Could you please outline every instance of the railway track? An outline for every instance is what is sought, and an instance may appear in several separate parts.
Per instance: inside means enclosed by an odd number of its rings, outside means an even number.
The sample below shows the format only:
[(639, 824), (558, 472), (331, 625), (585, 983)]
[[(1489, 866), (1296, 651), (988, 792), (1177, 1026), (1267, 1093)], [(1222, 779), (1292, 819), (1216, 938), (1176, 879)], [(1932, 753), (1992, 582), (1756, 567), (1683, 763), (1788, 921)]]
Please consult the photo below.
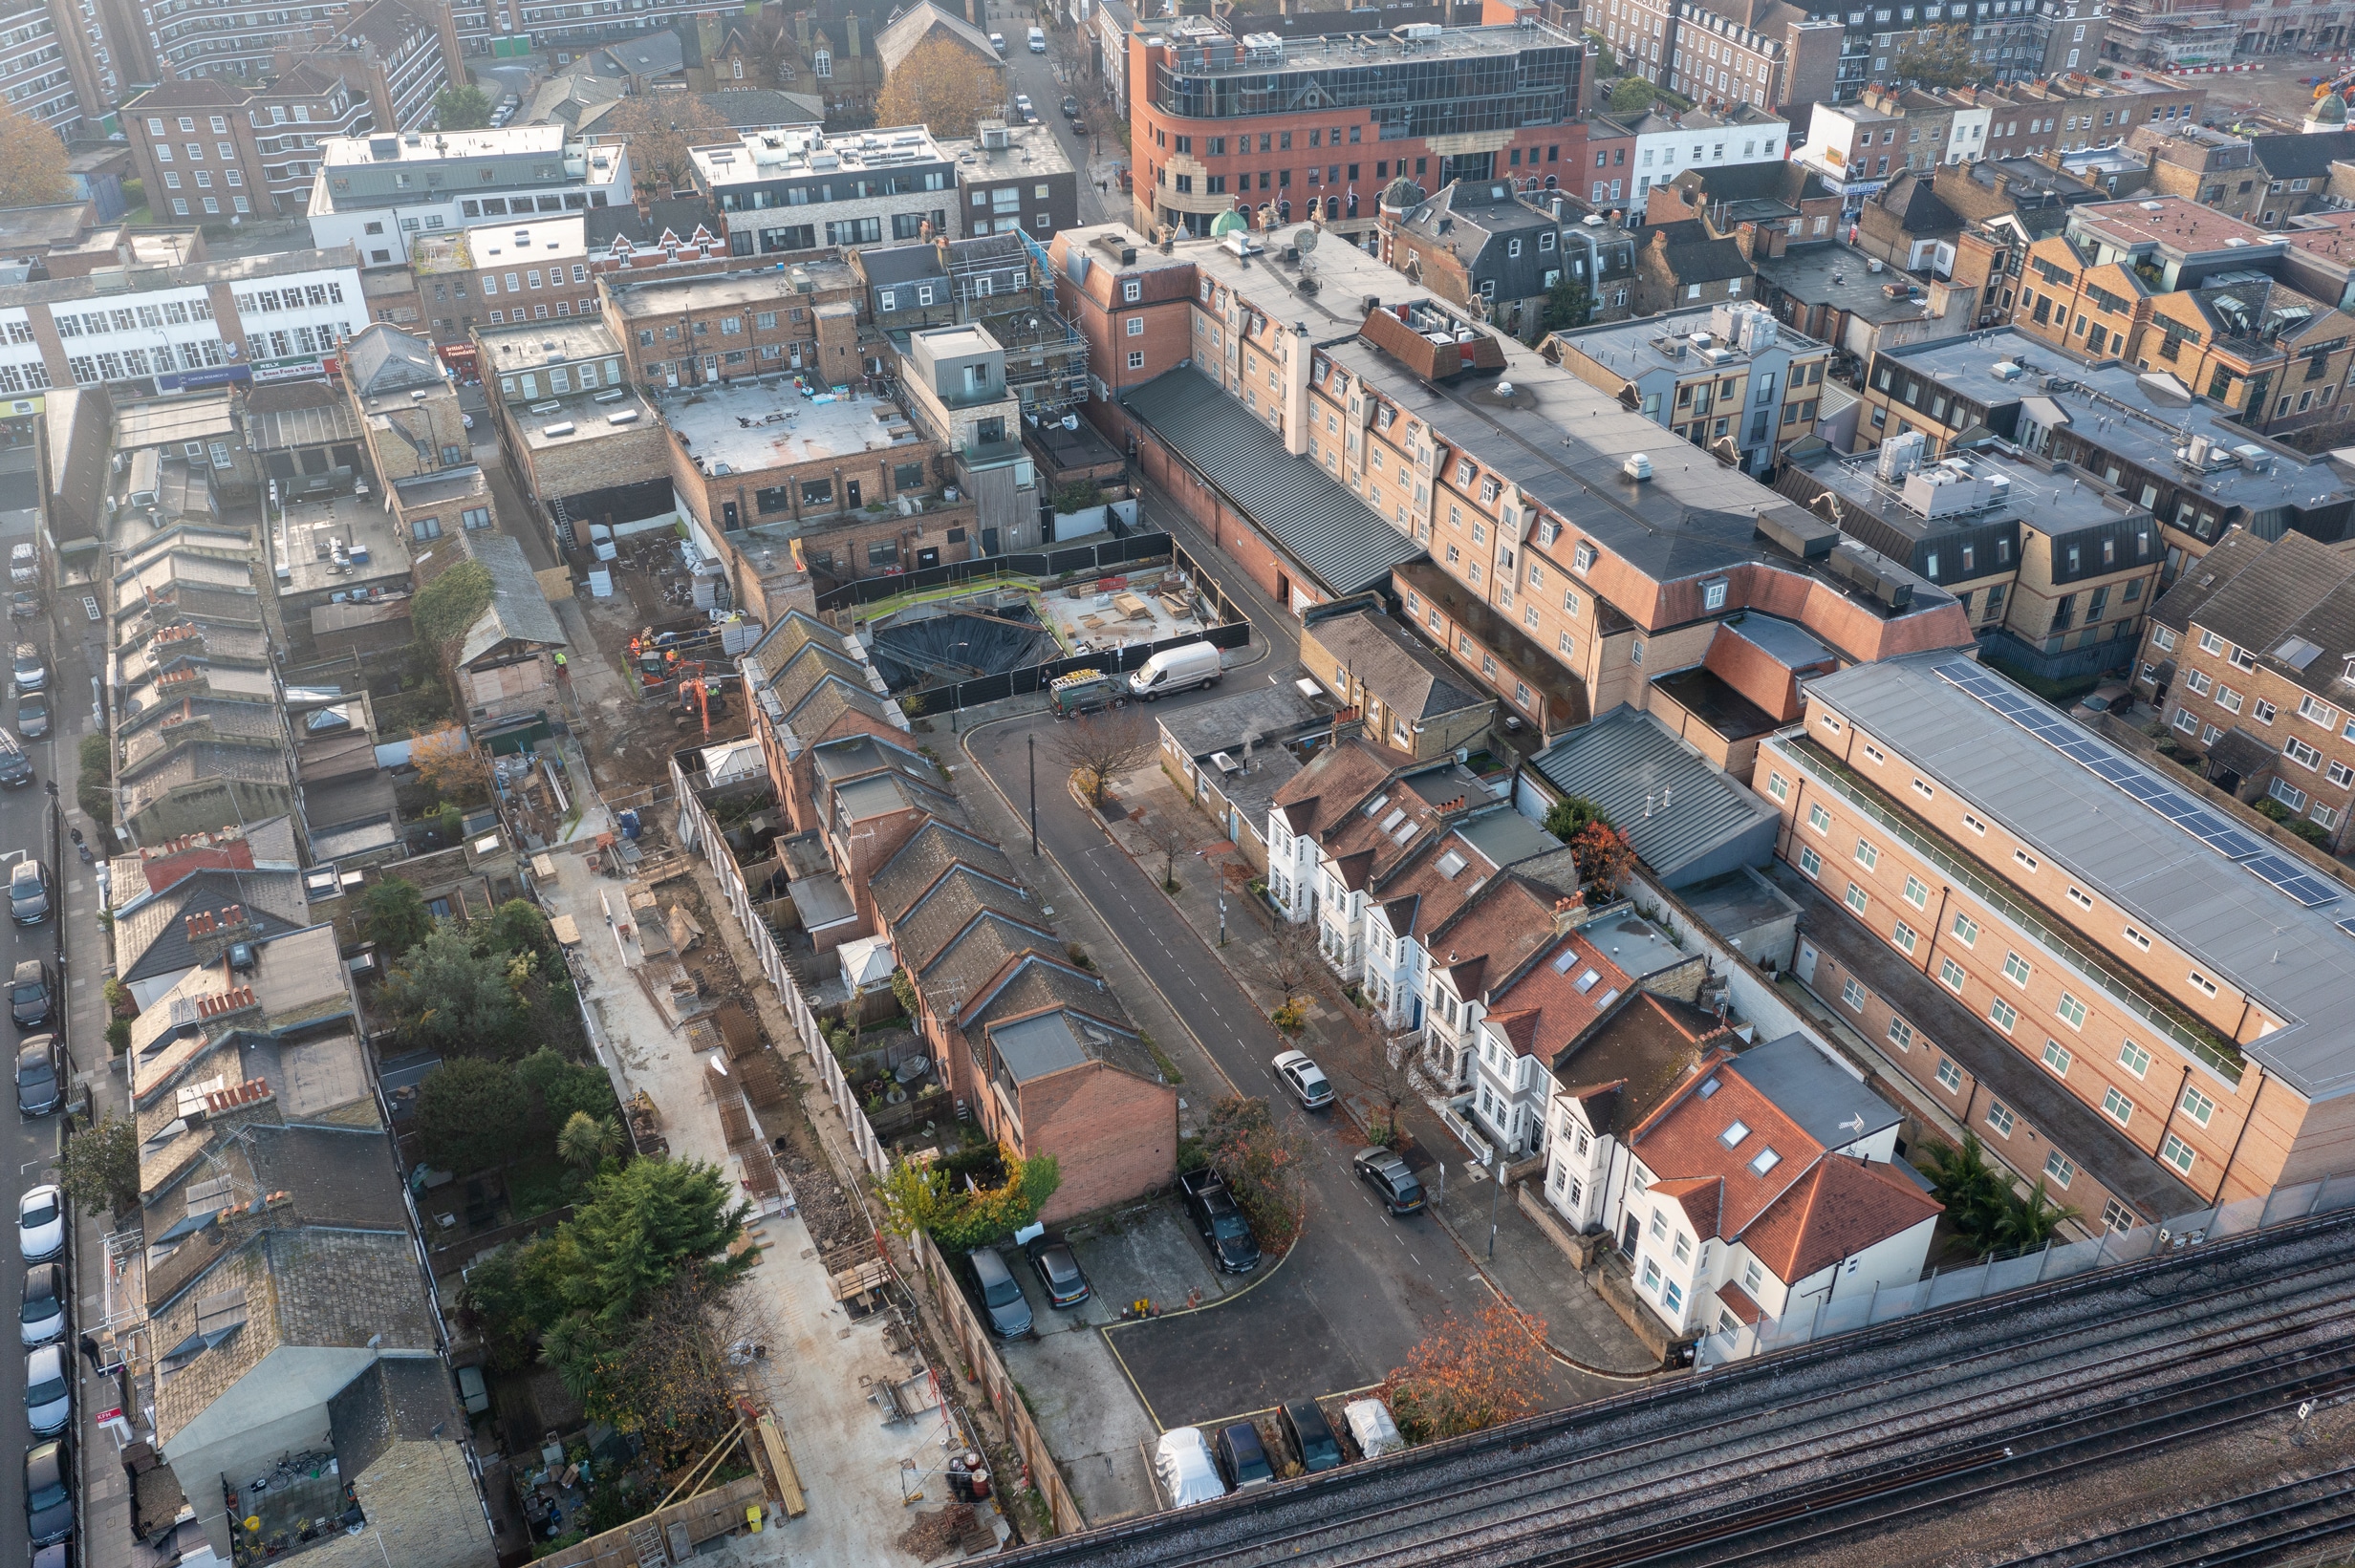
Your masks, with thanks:
[[(2334, 1214), (1908, 1320), (1686, 1380), (1194, 1511), (1122, 1523), (1024, 1552), (1025, 1561), (1177, 1564), (1542, 1564), (1599, 1568), (1637, 1563), (1768, 1561), (1847, 1534), (1885, 1528), (2061, 1470), (2115, 1461), (2355, 1387), (2355, 1341), (2343, 1326), (2355, 1300), (2354, 1214)], [(2281, 1530), (2317, 1529), (2330, 1506), (2314, 1498), (2282, 1514)]]
[(2345, 1466), (2128, 1526), (2094, 1539), (2006, 1559), (2003, 1568), (2176, 1568), (2180, 1565), (2258, 1562), (2355, 1532), (2355, 1466)]

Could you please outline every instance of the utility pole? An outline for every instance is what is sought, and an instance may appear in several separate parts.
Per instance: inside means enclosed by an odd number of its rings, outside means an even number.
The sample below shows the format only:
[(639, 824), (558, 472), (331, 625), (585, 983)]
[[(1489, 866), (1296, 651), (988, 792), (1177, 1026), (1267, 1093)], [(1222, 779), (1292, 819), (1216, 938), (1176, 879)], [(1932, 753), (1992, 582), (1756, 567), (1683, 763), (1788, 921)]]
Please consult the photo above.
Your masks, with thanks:
[(1499, 1223), (1498, 1206), (1501, 1200), (1502, 1158), (1501, 1150), (1492, 1149), (1490, 1156), (1490, 1178), (1492, 1182), (1492, 1211), (1487, 1251), (1488, 1259), (1493, 1260)]
[(1031, 835), (1031, 852), (1035, 858), (1039, 852), (1038, 848), (1036, 795), (1035, 732), (1026, 737), (1028, 755), (1029, 817)]

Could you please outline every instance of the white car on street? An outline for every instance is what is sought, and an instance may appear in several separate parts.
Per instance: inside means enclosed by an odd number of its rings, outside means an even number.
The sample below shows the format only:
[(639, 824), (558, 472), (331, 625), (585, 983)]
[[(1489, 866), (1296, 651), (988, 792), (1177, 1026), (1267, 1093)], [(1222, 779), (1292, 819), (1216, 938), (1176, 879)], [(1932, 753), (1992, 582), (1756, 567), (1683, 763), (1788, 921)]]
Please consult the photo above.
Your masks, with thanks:
[(65, 1220), (61, 1189), (53, 1183), (30, 1189), (19, 1200), (19, 1231), (20, 1254), (26, 1264), (38, 1263), (59, 1256), (64, 1249)]

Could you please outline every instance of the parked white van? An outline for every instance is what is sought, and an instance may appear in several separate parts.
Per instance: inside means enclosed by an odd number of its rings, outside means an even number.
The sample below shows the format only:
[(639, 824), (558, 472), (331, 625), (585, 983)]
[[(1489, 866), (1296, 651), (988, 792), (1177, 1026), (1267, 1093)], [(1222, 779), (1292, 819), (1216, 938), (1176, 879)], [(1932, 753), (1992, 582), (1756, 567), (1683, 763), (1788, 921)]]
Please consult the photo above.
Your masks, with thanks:
[(1030, 27), (1027, 32), (1028, 51), (1036, 55), (1048, 53), (1048, 40), (1044, 30), (1038, 27)]
[(1215, 684), (1221, 675), (1221, 650), (1207, 642), (1197, 642), (1158, 652), (1130, 677), (1131, 695), (1148, 702), (1166, 695)]

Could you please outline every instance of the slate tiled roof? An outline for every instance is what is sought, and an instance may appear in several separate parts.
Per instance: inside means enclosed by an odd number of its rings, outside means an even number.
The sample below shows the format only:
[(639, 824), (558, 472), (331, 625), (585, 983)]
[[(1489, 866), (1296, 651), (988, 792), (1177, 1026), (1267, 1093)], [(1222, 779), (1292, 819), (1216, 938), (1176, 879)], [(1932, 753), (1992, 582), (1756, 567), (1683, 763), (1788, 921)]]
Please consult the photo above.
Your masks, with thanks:
[(230, 1290), (244, 1291), (244, 1321), (218, 1343), (159, 1378), (154, 1398), (159, 1441), (174, 1439), (280, 1345), (364, 1349), (374, 1337), (378, 1350), (434, 1351), (434, 1329), (412, 1240), (403, 1228), (378, 1232), (312, 1230), (265, 1232), (196, 1278), (154, 1317), (155, 1344), (168, 1351), (197, 1330), (199, 1311)]
[(242, 905), (258, 936), (277, 935), (309, 925), (298, 872), (205, 870), (184, 879), (167, 892), (118, 918), (114, 932), (119, 975), (127, 981), (164, 975), (192, 966), (198, 961), (184, 928), (187, 916), (217, 912), (231, 905)]
[(1347, 665), (1350, 677), (1363, 683), (1387, 706), (1412, 720), (1427, 719), (1485, 705), (1493, 699), (1459, 683), (1445, 665), (1387, 615), (1370, 608), (1315, 621), (1310, 630), (1315, 641)]
[(1286, 450), (1281, 438), (1198, 371), (1189, 367), (1169, 371), (1125, 396), (1123, 404), (1337, 598), (1387, 584), (1392, 567), (1423, 556), (1425, 550), (1379, 517), (1314, 463)]
[(984, 32), (927, 0), (904, 12), (875, 35), (875, 49), (887, 76), (899, 63), (936, 31), (949, 34), (993, 67), (1001, 63)]
[(508, 641), (562, 647), (568, 642), (566, 634), (517, 541), (508, 534), (468, 530), (465, 545), (470, 556), (489, 569), (493, 586), (492, 601), (469, 631), (459, 654), (459, 664), (467, 666)]
[(935, 817), (922, 825), (875, 874), (871, 884), (876, 907), (887, 923), (896, 921), (952, 867), (963, 863), (1007, 884), (1020, 885), (1011, 861), (995, 844)]
[(353, 389), (363, 397), (446, 383), (428, 341), (383, 323), (370, 323), (354, 335), (345, 348), (345, 361)]

